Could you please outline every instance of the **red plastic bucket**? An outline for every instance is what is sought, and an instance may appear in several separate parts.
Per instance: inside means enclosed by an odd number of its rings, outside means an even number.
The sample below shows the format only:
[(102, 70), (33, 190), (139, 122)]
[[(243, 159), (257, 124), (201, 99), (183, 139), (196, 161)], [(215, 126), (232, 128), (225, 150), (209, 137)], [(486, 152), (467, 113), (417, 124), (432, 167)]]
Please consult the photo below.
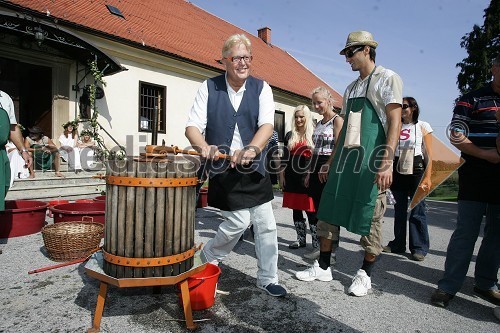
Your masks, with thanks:
[[(214, 264), (207, 263), (204, 270), (195, 274), (188, 278), (188, 285), (192, 310), (198, 311), (207, 309), (214, 305), (218, 279), (221, 272), (220, 268)], [(181, 302), (182, 304), (182, 297)]]
[(62, 204), (56, 205), (50, 208), (53, 213), (54, 219), (54, 223), (63, 222), (88, 221), (98, 222), (104, 224), (105, 220), (105, 202), (91, 202), (89, 203), (74, 203)]
[(52, 200), (48, 202), (49, 204), (49, 206), (54, 206), (60, 204), (64, 204), (69, 203), (69, 200)]
[(92, 203), (95, 201), (92, 199), (79, 199), (75, 200), (75, 203)]
[(52, 211), (49, 209), (52, 207), (59, 204), (64, 204), (69, 203), (69, 200), (52, 200), (48, 202), (49, 206), (47, 211), (47, 215), (50, 217), (53, 217)]
[(106, 200), (106, 195), (99, 195), (101, 196), (96, 196), (93, 200), (97, 202), (105, 202)]
[(5, 203), (5, 210), (0, 211), (0, 238), (6, 238), (17, 237), (36, 233), (40, 231), (45, 224), (46, 211), (49, 204), (41, 201), (27, 200), (7, 200)]

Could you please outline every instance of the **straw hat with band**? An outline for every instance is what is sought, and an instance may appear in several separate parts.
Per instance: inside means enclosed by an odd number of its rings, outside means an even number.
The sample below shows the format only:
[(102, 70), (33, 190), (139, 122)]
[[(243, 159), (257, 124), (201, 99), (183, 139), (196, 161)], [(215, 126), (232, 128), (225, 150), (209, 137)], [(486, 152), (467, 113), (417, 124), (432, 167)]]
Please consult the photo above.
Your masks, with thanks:
[(367, 45), (371, 47), (375, 48), (378, 46), (378, 42), (375, 41), (371, 33), (366, 31), (354, 31), (349, 34), (346, 43), (345, 47), (340, 51), (340, 55), (344, 55), (346, 50), (347, 49), (353, 46), (363, 45)]

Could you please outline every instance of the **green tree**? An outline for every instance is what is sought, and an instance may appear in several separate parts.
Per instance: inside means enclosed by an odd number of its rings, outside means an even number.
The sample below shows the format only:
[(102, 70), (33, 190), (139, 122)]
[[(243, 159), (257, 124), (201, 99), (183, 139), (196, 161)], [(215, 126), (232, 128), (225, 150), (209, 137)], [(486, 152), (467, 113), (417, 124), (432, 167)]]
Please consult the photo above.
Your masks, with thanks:
[(485, 9), (484, 22), (483, 26), (474, 25), (472, 31), (462, 37), (460, 45), (467, 50), (468, 56), (455, 66), (461, 69), (457, 79), (457, 83), (461, 94), (477, 89), (489, 82), (491, 78), (491, 62), (494, 57), (500, 53), (500, 0), (491, 0), (489, 7)]

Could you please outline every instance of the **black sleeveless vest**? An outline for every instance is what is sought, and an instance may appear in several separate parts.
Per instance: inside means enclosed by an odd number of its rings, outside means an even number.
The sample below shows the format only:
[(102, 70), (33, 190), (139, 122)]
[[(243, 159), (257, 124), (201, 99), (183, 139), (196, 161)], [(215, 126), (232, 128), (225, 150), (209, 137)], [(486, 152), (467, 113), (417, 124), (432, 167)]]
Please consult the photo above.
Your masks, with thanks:
[[(259, 105), (259, 97), (263, 87), (263, 81), (250, 76), (246, 79), (245, 90), (240, 106), (237, 111), (233, 108), (228, 95), (225, 77), (225, 74), (220, 76), (207, 80), (208, 86), (207, 123), (205, 135), (206, 142), (211, 145), (217, 145), (221, 152), (228, 154), (233, 137), (236, 124), (239, 130), (243, 145), (246, 146), (250, 143), (258, 129)], [(256, 157), (250, 168), (264, 176), (265, 174), (265, 165), (266, 147), (264, 151)], [(221, 161), (213, 163), (210, 170), (212, 175), (224, 170), (228, 167), (227, 161)]]
[[(229, 153), (236, 124), (238, 127), (243, 145), (246, 146), (250, 143), (258, 129), (259, 103), (259, 97), (263, 87), (263, 81), (250, 76), (246, 79), (244, 95), (238, 110), (234, 110), (229, 98), (224, 74), (207, 81), (208, 89), (207, 116), (207, 124), (205, 132), (205, 141), (211, 145), (217, 145), (220, 151), (224, 153)], [(222, 210), (230, 211), (253, 207), (274, 199), (270, 178), (265, 169), (265, 150), (257, 156), (252, 164), (248, 167), (230, 168), (229, 162), (221, 160), (208, 162), (208, 168), (210, 175), (208, 197), (208, 204)]]

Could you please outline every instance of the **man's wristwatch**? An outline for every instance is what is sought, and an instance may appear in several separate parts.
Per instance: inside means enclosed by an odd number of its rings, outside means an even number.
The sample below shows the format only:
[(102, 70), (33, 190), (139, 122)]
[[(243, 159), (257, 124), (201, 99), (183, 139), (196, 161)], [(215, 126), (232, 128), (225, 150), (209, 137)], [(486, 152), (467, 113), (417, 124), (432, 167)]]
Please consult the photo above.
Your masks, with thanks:
[(22, 153), (27, 152), (29, 151), (25, 148), (21, 149), (19, 152), (19, 154), (22, 155)]

